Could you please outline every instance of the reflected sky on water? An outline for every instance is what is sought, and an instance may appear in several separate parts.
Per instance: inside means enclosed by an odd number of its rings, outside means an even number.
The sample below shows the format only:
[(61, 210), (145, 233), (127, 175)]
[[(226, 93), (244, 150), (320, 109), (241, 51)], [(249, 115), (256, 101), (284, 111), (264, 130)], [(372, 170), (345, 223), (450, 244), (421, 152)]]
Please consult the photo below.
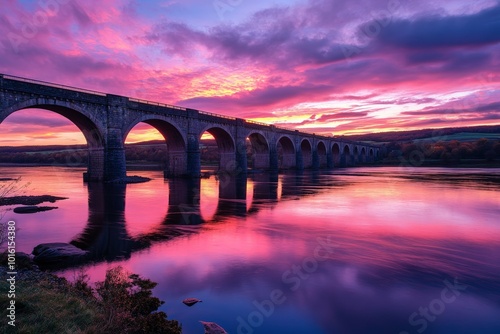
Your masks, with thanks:
[[(500, 169), (384, 168), (353, 168), (322, 174), (311, 173), (279, 175), (255, 174), (246, 179), (226, 176), (197, 180), (164, 180), (160, 172), (135, 172), (154, 179), (145, 184), (119, 185), (84, 184), (81, 177), (83, 170), (46, 167), (35, 168), (0, 168), (1, 177), (22, 176), (24, 182), (30, 182), (29, 193), (69, 197), (53, 204), (60, 209), (29, 215), (17, 215), (9, 211), (5, 218), (17, 221), (19, 251), (29, 252), (38, 244), (48, 242), (70, 242), (90, 251), (95, 263), (84, 265), (93, 280), (103, 280), (106, 269), (119, 264), (159, 283), (154, 293), (166, 302), (162, 308), (172, 318), (181, 321), (185, 333), (203, 333), (199, 320), (217, 322), (232, 333), (499, 333), (500, 329)], [(190, 308), (180, 302), (187, 297), (198, 297), (204, 301)], [(74, 276), (76, 269), (69, 269), (61, 273), (70, 279)]]

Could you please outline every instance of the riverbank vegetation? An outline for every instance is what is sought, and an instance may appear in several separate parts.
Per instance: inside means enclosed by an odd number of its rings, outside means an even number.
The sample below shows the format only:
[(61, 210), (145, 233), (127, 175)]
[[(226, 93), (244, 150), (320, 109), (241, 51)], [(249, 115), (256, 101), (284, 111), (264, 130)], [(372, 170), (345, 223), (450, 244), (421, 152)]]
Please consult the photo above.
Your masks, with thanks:
[(491, 140), (483, 138), (475, 141), (460, 141), (456, 140), (432, 142), (426, 141), (398, 142), (391, 142), (384, 145), (385, 154), (385, 158), (379, 162), (382, 164), (393, 162), (407, 162), (415, 166), (429, 166), (433, 165), (446, 166), (465, 166), (469, 165), (496, 166), (500, 164), (500, 140)]
[[(105, 280), (92, 286), (88, 282), (87, 276), (81, 273), (72, 284), (65, 279), (38, 270), (25, 259), (24, 264), (17, 264), (25, 267), (18, 269), (16, 284), (16, 331), (22, 333), (164, 333), (177, 334), (182, 332), (181, 326), (177, 321), (167, 319), (167, 315), (157, 309), (164, 303), (152, 295), (152, 290), (157, 284), (136, 274), (128, 274), (120, 266), (107, 271)], [(0, 305), (8, 305), (7, 294), (1, 294), (0, 299)], [(5, 280), (0, 283), (0, 291), (8, 291), (8, 284)], [(9, 325), (4, 320), (1, 325), (1, 332), (7, 332)], [(1, 267), (0, 272), (6, 273), (6, 267)]]

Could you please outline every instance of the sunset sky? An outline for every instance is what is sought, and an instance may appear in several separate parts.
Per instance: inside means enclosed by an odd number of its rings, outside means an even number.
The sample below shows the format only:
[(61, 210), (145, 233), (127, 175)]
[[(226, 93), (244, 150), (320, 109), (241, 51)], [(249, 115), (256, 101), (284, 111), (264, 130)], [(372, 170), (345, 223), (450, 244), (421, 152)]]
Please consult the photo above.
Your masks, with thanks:
[[(226, 115), (236, 116), (317, 133), (335, 135), (457, 126), (500, 124), (500, 1), (486, 0), (469, 1), (389, 0), (356, 1), (338, 0), (187, 0), (183, 1), (171, 0), (2, 0), (0, 14), (0, 73), (20, 76), (111, 93), (179, 105)], [(14, 113), (0, 125), (0, 145), (85, 143), (83, 137), (72, 123), (48, 111), (28, 110)], [(154, 129), (139, 125), (129, 136), (128, 141), (159, 138)]]

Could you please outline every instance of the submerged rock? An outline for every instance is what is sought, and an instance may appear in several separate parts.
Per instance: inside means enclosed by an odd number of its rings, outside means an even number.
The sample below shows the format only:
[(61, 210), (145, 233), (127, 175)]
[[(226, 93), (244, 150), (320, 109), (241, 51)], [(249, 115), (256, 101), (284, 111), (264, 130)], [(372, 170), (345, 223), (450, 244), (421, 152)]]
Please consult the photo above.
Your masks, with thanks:
[(22, 214), (28, 214), (40, 212), (47, 211), (55, 209), (58, 209), (58, 207), (38, 206), (23, 206), (21, 207), (17, 207), (13, 209), (14, 214), (15, 213)]
[(44, 244), (41, 244), (35, 247), (32, 253), (34, 255), (34, 259), (35, 263), (45, 266), (62, 266), (82, 262), (86, 260), (89, 253), (71, 244), (63, 243), (48, 243)]
[(187, 298), (183, 300), (183, 303), (188, 306), (192, 306), (197, 303), (202, 301), (196, 298)]
[(118, 184), (127, 184), (138, 183), (142, 183), (146, 182), (151, 181), (151, 179), (146, 177), (139, 176), (133, 175), (135, 176), (127, 176), (124, 178), (111, 181), (107, 182), (109, 183)]
[(205, 331), (205, 334), (227, 334), (227, 332), (219, 325), (213, 322), (208, 322), (200, 321), (204, 327)]
[(42, 203), (47, 202), (53, 203), (59, 200), (69, 199), (65, 197), (59, 197), (47, 195), (43, 195), (41, 196), (20, 196), (6, 197), (0, 198), (0, 206), (11, 205), (25, 205), (34, 206)]

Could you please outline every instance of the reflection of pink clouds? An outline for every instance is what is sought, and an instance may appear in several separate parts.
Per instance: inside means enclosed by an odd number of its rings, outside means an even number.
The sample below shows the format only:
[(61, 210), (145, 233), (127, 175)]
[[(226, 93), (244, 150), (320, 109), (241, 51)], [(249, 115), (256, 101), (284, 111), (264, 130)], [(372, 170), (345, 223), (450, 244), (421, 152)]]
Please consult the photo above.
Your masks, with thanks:
[(205, 178), (200, 180), (200, 215), (204, 221), (209, 221), (213, 218), (216, 213), (219, 200), (219, 183), (216, 179), (211, 177), (212, 178), (206, 179)]
[[(364, 182), (361, 192), (359, 185), (347, 186), (334, 192), (301, 199), (307, 202), (308, 211), (296, 207), (292, 201), (283, 202), (273, 210), (273, 215), (279, 217), (284, 215), (288, 217), (286, 223), (296, 225), (300, 230), (304, 221), (308, 221), (307, 228), (312, 229), (318, 228), (328, 225), (358, 235), (366, 234), (383, 236), (392, 234), (396, 231), (399, 236), (421, 239), (443, 239), (454, 238), (473, 242), (486, 241), (490, 242), (500, 237), (500, 231), (494, 223), (494, 217), (486, 218), (482, 216), (482, 226), (480, 230), (475, 230), (474, 234), (469, 233), (478, 222), (471, 218), (486, 207), (497, 208), (500, 196), (492, 197), (489, 191), (460, 188), (445, 193), (439, 191), (431, 192), (420, 185), (407, 181), (401, 181), (394, 185), (388, 181), (383, 189), (379, 183)], [(351, 224), (353, 214), (359, 217), (355, 220), (364, 223), (356, 225)], [(310, 219), (313, 214), (316, 218)], [(468, 203), (462, 205), (464, 201)]]
[[(125, 217), (127, 231), (131, 237), (134, 237), (150, 233), (162, 223), (168, 213), (169, 191), (168, 183), (163, 182), (161, 172), (142, 172), (141, 175), (157, 179), (150, 181), (151, 187), (146, 188), (142, 187), (134, 187), (134, 185), (128, 185), (126, 194)], [(159, 192), (163, 196), (158, 196)]]

